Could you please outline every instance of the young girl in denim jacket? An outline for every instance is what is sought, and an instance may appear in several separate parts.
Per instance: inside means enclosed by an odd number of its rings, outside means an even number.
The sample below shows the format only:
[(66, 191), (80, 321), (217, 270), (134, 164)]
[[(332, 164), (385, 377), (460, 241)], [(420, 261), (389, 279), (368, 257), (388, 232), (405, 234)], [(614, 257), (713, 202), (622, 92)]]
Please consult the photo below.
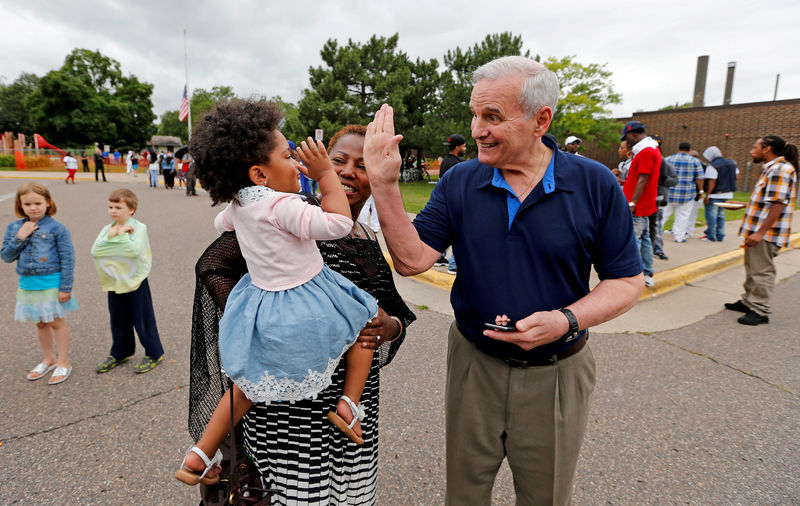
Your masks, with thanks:
[[(22, 218), (13, 222), (6, 229), (0, 254), (5, 262), (17, 261), (16, 271), (20, 278), (16, 299), (15, 320), (36, 322), (38, 336), (44, 359), (27, 374), (27, 380), (36, 380), (55, 369), (48, 383), (54, 385), (65, 381), (70, 375), (72, 369), (69, 358), (70, 333), (64, 317), (66, 313), (78, 309), (77, 301), (72, 295), (74, 264), (74, 250), (69, 231), (64, 225), (52, 218), (57, 209), (46, 186), (33, 182), (22, 185), (16, 193), (15, 213)], [(53, 344), (54, 338), (58, 354)]]

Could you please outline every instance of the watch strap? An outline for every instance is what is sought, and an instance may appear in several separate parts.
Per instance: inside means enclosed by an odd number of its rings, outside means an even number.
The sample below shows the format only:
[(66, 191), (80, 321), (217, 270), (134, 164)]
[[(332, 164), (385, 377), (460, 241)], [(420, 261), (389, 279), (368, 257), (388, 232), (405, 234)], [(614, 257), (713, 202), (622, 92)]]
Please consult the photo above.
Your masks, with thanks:
[(567, 332), (563, 337), (567, 337), (568, 338), (577, 335), (579, 331), (579, 327), (578, 322), (573, 312), (566, 308), (562, 308), (558, 310), (567, 318), (569, 324), (569, 328)]

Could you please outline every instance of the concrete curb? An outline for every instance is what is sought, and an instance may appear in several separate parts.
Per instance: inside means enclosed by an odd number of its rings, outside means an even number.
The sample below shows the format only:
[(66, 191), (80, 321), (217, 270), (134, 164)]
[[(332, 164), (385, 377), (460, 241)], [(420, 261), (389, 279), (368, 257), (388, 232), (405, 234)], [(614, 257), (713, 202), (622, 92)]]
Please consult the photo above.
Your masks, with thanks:
[[(655, 286), (645, 288), (639, 300), (646, 300), (666, 293), (685, 285), (743, 263), (744, 249), (738, 249), (697, 261), (665, 271), (654, 274)], [(431, 269), (411, 277), (419, 281), (447, 291), (451, 290), (455, 276)], [(800, 232), (790, 235), (790, 246), (780, 251), (785, 251), (792, 248), (800, 248)], [(391, 267), (394, 267), (389, 252), (384, 251), (384, 256)]]
[[(682, 286), (743, 263), (744, 249), (739, 247), (738, 249), (697, 261), (659, 273), (654, 274), (655, 286), (646, 288), (639, 300), (645, 300), (666, 293)], [(781, 248), (781, 252), (794, 248), (800, 248), (800, 232), (791, 234), (789, 247)]]

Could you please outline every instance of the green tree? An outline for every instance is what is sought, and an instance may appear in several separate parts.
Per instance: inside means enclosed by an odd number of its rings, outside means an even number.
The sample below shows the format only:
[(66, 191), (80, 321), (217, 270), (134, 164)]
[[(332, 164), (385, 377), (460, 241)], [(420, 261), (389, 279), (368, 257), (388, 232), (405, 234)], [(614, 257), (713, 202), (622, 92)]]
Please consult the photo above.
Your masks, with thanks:
[(25, 105), (25, 98), (39, 86), (39, 77), (34, 74), (23, 72), (12, 84), (6, 85), (0, 85), (0, 132), (8, 131), (30, 135), (34, 133), (33, 129), (33, 125), (28, 108)]
[(35, 129), (51, 142), (76, 145), (87, 145), (95, 142), (117, 146), (129, 146), (142, 145), (155, 131), (151, 97), (154, 85), (140, 82), (134, 75), (126, 76), (122, 74), (119, 63), (97, 51), (74, 49), (65, 59), (64, 65), (58, 70), (51, 71), (40, 79), (39, 86), (26, 97), (24, 104), (29, 110)]
[(543, 64), (558, 75), (560, 87), (560, 97), (548, 132), (562, 142), (569, 135), (575, 135), (585, 140), (593, 141), (604, 147), (613, 148), (618, 142), (618, 136), (622, 125), (610, 118), (609, 105), (621, 103), (621, 96), (614, 91), (611, 71), (607, 70), (605, 64), (582, 64), (575, 61), (575, 56), (566, 56), (562, 58), (549, 57)]
[(197, 124), (199, 120), (219, 102), (228, 101), (237, 98), (231, 86), (215, 86), (210, 90), (206, 90), (202, 88), (198, 88), (193, 91), (190, 104), (191, 112), (190, 111), (193, 128)]
[(323, 129), (326, 139), (343, 126), (351, 123), (366, 124), (383, 102), (394, 106), (397, 129), (406, 136), (407, 141), (401, 145), (401, 150), (408, 149), (412, 140), (419, 143), (424, 137), (424, 114), (433, 104), (438, 74), (436, 60), (424, 61), (413, 61), (397, 47), (399, 36), (395, 34), (387, 38), (374, 35), (366, 42), (362, 44), (349, 40), (346, 45), (340, 46), (336, 40), (331, 39), (326, 42), (321, 51), (324, 66), (309, 68), (310, 88), (303, 91), (303, 96), (298, 105), (299, 121), (304, 132), (312, 132), (317, 128)]
[(298, 108), (295, 104), (287, 102), (279, 96), (275, 96), (267, 100), (279, 104), (284, 110), (285, 116), (281, 130), (287, 139), (297, 142), (305, 139), (311, 135), (312, 139), (314, 134), (313, 130), (307, 131), (299, 118), (299, 112)]
[(180, 138), (183, 143), (186, 143), (188, 136), (188, 123), (186, 119), (183, 122), (179, 121), (179, 110), (170, 110), (165, 112), (160, 116), (157, 131), (157, 135), (174, 136)]

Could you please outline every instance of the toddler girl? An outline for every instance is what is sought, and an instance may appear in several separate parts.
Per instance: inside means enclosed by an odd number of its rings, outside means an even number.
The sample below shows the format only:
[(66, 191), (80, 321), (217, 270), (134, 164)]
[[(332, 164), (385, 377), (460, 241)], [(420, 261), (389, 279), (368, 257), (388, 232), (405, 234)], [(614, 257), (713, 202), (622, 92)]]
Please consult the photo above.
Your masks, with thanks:
[[(347, 198), (322, 143), (304, 142), (297, 149), (310, 177), (319, 181), (324, 199), (320, 208), (305, 203), (298, 194), (300, 165), (292, 158), (288, 142), (278, 128), (283, 115), (277, 105), (264, 102), (238, 101), (218, 105), (196, 128), (190, 146), (197, 176), (215, 203), (233, 201), (214, 220), (219, 233), (234, 229), (249, 271), (232, 290), (219, 325), (221, 364), (235, 386), (221, 399), (201, 439), (189, 451), (175, 477), (189, 484), (213, 484), (219, 480), (220, 444), (231, 427), (230, 397), (234, 397), (234, 417), (237, 422), (254, 402), (297, 401), (315, 396), (331, 384), (331, 376), (345, 351), (347, 364), (343, 394), (335, 411), (327, 417), (357, 443), (362, 444), (359, 421), (364, 415), (358, 404), (372, 362), (372, 349), (352, 345), (362, 328), (377, 314), (377, 301), (348, 280), (324, 266), (315, 241), (343, 238), (353, 227)], [(216, 452), (213, 461), (206, 456)]]
[[(69, 359), (70, 332), (64, 319), (65, 314), (78, 308), (77, 300), (71, 294), (73, 281), (74, 261), (74, 251), (69, 232), (65, 226), (52, 218), (57, 209), (47, 188), (36, 182), (21, 185), (16, 194), (15, 213), (22, 218), (13, 222), (7, 227), (3, 240), (1, 255), (4, 262), (17, 261), (16, 272), (20, 277), (15, 310), (15, 320), (36, 322), (38, 336), (44, 359), (27, 374), (27, 380), (36, 380), (55, 369), (47, 383), (54, 385), (67, 380), (72, 370)], [(54, 337), (58, 352), (57, 356), (53, 344)]]

